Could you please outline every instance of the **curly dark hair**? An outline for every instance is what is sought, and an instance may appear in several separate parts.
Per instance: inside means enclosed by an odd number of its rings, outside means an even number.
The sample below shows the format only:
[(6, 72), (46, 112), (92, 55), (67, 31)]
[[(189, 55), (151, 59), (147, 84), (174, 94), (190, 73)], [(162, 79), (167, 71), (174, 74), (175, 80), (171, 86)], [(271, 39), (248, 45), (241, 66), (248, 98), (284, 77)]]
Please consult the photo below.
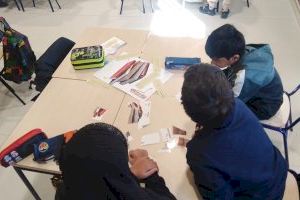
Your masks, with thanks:
[(224, 74), (218, 67), (208, 64), (199, 64), (191, 67), (185, 72), (184, 77), (184, 82), (182, 88), (182, 96), (181, 98), (183, 106), (187, 115), (191, 117), (192, 120), (202, 126), (206, 129), (211, 129), (220, 127), (224, 121), (226, 117), (231, 111), (234, 105), (234, 98), (232, 90), (230, 85)]
[(206, 42), (205, 48), (207, 55), (211, 58), (220, 58), (224, 57), (228, 59), (229, 59), (236, 54), (240, 55), (241, 58), (244, 55), (246, 43), (245, 45), (245, 39), (242, 33), (237, 30), (234, 26), (229, 24), (226, 24), (222, 26), (213, 31), (209, 36)]

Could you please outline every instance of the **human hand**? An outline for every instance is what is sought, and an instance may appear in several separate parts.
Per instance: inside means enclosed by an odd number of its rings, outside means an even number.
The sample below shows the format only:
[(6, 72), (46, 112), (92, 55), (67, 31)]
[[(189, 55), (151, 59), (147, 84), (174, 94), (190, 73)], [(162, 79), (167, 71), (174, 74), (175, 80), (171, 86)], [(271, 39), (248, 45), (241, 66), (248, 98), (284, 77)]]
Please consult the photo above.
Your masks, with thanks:
[(129, 161), (131, 165), (133, 165), (137, 159), (141, 158), (145, 158), (148, 157), (148, 152), (146, 150), (140, 149), (137, 149), (129, 151)]
[(137, 159), (131, 167), (130, 169), (133, 174), (139, 179), (144, 179), (150, 176), (156, 172), (158, 172), (158, 168), (157, 163), (153, 160), (147, 157), (145, 157)]

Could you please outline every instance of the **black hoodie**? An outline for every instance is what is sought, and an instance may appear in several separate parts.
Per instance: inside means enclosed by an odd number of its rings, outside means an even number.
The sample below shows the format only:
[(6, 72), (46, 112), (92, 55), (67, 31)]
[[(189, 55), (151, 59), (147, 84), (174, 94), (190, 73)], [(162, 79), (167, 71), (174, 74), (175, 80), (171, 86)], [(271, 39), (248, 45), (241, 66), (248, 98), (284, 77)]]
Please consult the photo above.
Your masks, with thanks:
[(130, 171), (128, 164), (128, 152), (126, 140), (120, 131), (114, 127), (110, 125), (102, 123), (88, 125), (79, 130), (67, 144), (63, 147), (60, 162), (60, 168), (62, 172), (64, 184), (58, 190), (56, 197), (58, 199), (79, 199), (86, 200), (103, 199), (116, 200), (151, 200), (149, 199), (161, 200), (176, 199), (170, 192), (166, 186), (163, 178), (159, 177), (157, 173), (144, 180), (145, 188), (142, 188), (136, 178)]

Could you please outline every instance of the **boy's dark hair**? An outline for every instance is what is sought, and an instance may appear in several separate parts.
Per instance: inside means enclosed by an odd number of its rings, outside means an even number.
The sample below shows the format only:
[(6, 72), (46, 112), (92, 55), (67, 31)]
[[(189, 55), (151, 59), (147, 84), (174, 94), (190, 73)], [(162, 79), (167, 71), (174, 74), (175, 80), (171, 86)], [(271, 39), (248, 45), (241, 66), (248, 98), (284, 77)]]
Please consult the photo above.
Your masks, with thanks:
[(245, 39), (242, 33), (237, 30), (234, 26), (229, 24), (226, 24), (222, 26), (213, 31), (209, 36), (206, 42), (205, 48), (207, 55), (211, 58), (220, 58), (224, 57), (228, 59), (232, 57), (233, 55), (238, 54), (241, 58), (244, 54), (245, 50)]
[[(124, 158), (128, 159), (127, 156), (128, 147), (127, 140), (120, 130), (113, 126), (105, 123), (93, 123), (85, 126), (78, 130), (67, 144), (62, 148), (58, 161), (62, 171), (62, 169), (65, 163), (68, 162), (68, 156), (73, 155), (71, 156), (76, 156), (78, 160), (90, 159), (97, 160), (98, 158), (97, 151), (103, 149), (107, 149), (114, 148), (115, 149), (114, 153), (118, 155), (124, 154)], [(110, 156), (114, 157), (112, 154)], [(116, 159), (121, 159), (120, 157)], [(114, 147), (113, 146), (118, 146)]]
[(182, 95), (181, 100), (186, 113), (190, 116), (192, 120), (200, 125), (205, 129), (209, 129), (218, 128), (222, 125), (226, 117), (230, 112), (233, 108), (234, 104), (234, 98), (232, 90), (230, 85), (224, 74), (218, 67), (208, 64), (199, 64), (191, 67), (185, 72), (184, 77), (184, 82), (182, 88)]

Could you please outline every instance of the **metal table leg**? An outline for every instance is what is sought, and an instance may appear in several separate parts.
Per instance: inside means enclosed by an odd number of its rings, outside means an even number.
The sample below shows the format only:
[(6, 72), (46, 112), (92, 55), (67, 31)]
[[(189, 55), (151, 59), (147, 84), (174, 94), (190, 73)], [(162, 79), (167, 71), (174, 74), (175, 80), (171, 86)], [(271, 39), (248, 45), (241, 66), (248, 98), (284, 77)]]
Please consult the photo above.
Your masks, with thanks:
[(36, 200), (41, 200), (41, 199), (35, 190), (26, 177), (22, 171), (22, 170), (17, 167), (12, 167), (14, 168), (16, 172), (22, 180), (26, 186), (29, 190)]
[(6, 82), (1, 76), (0, 74), (0, 82), (4, 84), (3, 85), (17, 98), (23, 105), (26, 105), (26, 103), (18, 96), (13, 88), (8, 84)]

